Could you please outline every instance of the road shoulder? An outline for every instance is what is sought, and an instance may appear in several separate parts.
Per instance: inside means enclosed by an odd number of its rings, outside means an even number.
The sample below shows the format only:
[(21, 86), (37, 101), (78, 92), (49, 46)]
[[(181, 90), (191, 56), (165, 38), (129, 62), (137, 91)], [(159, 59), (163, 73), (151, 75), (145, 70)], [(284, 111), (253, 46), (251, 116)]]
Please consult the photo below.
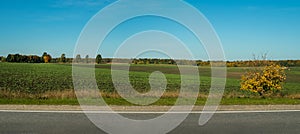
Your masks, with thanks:
[[(218, 107), (218, 111), (260, 111), (279, 110), (300, 110), (300, 105), (222, 105)], [(25, 110), (50, 111), (82, 111), (81, 107), (77, 105), (0, 105), (0, 110)], [(172, 106), (110, 106), (111, 109), (115, 111), (120, 111), (139, 112), (164, 112), (169, 110)], [(106, 111), (111, 110), (106, 107), (102, 106), (85, 106), (84, 109), (92, 111)], [(177, 111), (185, 111), (191, 107), (189, 106), (176, 106)], [(193, 111), (202, 111), (204, 107), (205, 106), (194, 106)]]

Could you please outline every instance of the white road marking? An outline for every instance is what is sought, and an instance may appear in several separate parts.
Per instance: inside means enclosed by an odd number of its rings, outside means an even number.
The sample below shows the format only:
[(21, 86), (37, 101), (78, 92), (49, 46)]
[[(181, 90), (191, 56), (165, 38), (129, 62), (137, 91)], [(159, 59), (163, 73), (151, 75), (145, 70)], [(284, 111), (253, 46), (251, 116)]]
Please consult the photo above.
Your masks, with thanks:
[(195, 111), (189, 112), (183, 111), (179, 111), (173, 112), (175, 111), (169, 112), (160, 112), (162, 111), (157, 112), (139, 111), (113, 111), (115, 112), (107, 111), (56, 111), (38, 110), (37, 111), (31, 110), (0, 110), (0, 114), (1, 112), (16, 113), (76, 113), (80, 114), (81, 113), (100, 114), (102, 113), (103, 114), (117, 113), (122, 114), (162, 114), (166, 113), (177, 114), (181, 114), (190, 113), (194, 114), (209, 113), (224, 114), (243, 113), (272, 113), (291, 112), (300, 112), (300, 110), (264, 110), (246, 111), (218, 111), (214, 112), (206, 111)]

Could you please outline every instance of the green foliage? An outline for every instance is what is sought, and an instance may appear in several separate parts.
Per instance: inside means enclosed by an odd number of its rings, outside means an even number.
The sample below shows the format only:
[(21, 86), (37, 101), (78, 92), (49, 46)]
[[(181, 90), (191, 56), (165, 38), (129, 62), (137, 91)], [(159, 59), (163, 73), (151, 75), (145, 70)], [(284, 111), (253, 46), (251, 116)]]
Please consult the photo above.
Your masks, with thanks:
[(50, 62), (52, 59), (51, 55), (49, 54), (46, 53), (48, 52), (44, 52), (42, 56), (42, 59), (43, 63), (50, 63)]
[[(24, 63), (39, 63), (43, 62), (41, 57), (35, 55), (31, 55), (27, 56), (28, 55), (13, 54), (9, 54), (6, 59), (4, 58), (2, 59), (8, 62)], [(4, 62), (3, 60), (2, 62)]]
[(85, 63), (89, 63), (89, 55), (86, 55), (85, 59)]
[[(250, 61), (251, 60), (247, 61), (228, 61), (227, 63), (227, 67), (263, 67), (267, 64), (274, 63), (272, 64), (277, 64), (281, 66), (290, 67), (300, 67), (300, 60), (282, 60), (276, 61), (260, 60), (254, 60)], [(199, 64), (203, 64), (201, 63), (203, 62), (199, 63)]]
[(1, 56), (0, 58), (0, 62), (6, 62), (6, 58)]
[(83, 60), (81, 60), (81, 55), (79, 54), (77, 54), (74, 60), (74, 62), (79, 63)]
[(62, 54), (59, 60), (59, 62), (64, 63), (66, 63), (67, 59), (66, 61), (66, 57), (65, 54)]
[(96, 57), (96, 63), (98, 64), (102, 63), (102, 57), (99, 53)]

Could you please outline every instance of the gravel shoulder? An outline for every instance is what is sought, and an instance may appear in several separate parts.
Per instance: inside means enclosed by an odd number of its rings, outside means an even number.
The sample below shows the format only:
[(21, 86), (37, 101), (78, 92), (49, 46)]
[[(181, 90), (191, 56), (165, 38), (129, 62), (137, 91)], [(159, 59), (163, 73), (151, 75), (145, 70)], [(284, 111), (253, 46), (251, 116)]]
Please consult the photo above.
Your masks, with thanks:
[[(281, 110), (300, 110), (300, 105), (222, 105), (218, 107), (218, 111), (256, 111)], [(0, 110), (21, 110), (52, 111), (82, 111), (82, 109), (80, 106), (70, 105), (0, 105)], [(173, 106), (110, 106), (111, 109), (115, 111), (142, 112), (162, 112), (167, 111)], [(92, 111), (108, 111), (107, 107), (101, 106), (85, 106), (84, 109)], [(176, 106), (177, 111), (185, 111), (191, 106)], [(194, 106), (193, 111), (202, 111), (204, 107), (205, 106)]]

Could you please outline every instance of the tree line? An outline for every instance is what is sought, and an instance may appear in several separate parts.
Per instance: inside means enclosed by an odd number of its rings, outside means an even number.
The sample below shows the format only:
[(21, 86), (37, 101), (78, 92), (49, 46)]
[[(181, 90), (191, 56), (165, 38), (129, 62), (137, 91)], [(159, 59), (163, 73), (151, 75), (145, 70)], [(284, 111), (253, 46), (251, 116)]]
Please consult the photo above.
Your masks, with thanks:
[(40, 58), (40, 56), (32, 55), (27, 55), (13, 54), (9, 54), (6, 58), (2, 57), (1, 60), (3, 62), (8, 62), (25, 63), (48, 63), (50, 62), (52, 58), (51, 55), (50, 55), (45, 52)]
[(80, 55), (77, 55), (76, 58), (68, 58), (67, 59), (66, 54), (62, 54), (61, 57), (57, 58), (53, 58), (51, 55), (46, 52), (45, 52), (40, 56), (34, 55), (30, 55), (12, 54), (8, 54), (8, 56), (6, 57), (0, 56), (0, 62), (4, 62), (21, 63), (70, 63), (74, 62), (79, 63), (90, 63), (95, 62), (99, 64), (102, 63), (102, 57), (99, 53), (96, 58), (89, 58), (88, 54), (83, 60)]
[[(53, 58), (51, 55), (46, 52), (44, 52), (41, 56), (33, 55), (10, 54), (9, 53), (7, 57), (0, 56), (0, 62), (5, 62), (26, 63), (79, 63), (90, 63), (105, 64), (109, 64), (113, 62), (122, 63), (141, 64), (159, 64), (180, 65), (185, 65), (206, 66), (210, 66), (211, 61), (193, 60), (183, 60), (163, 59), (154, 58), (124, 59), (102, 58), (102, 54), (99, 54), (95, 57), (89, 57), (89, 55), (86, 55), (83, 59), (80, 54), (76, 55), (76, 57), (74, 58), (68, 58), (67, 59), (66, 54), (61, 54), (61, 56), (57, 58)], [(252, 67), (265, 66), (267, 62), (268, 63), (274, 63), (282, 66), (289, 67), (300, 67), (300, 60), (279, 60), (275, 61), (267, 60), (249, 60), (247, 61), (227, 61), (226, 63), (228, 67)]]
[[(300, 60), (258, 60), (254, 59), (256, 60), (238, 61), (227, 61), (226, 63), (227, 67), (263, 67), (265, 66), (273, 63), (281, 66), (288, 67), (300, 67)], [(167, 64), (176, 65), (174, 64), (181, 65), (191, 65), (195, 64), (198, 66), (209, 66), (211, 65), (211, 61), (206, 61), (198, 60), (194, 61), (190, 60), (181, 60), (163, 59), (150, 59), (144, 58), (142, 59), (132, 59), (132, 63), (135, 64)]]
[(267, 65), (272, 64), (272, 63), (275, 64), (286, 67), (300, 67), (300, 60), (251, 60), (247, 61), (228, 61), (227, 64), (228, 67), (263, 67)]

